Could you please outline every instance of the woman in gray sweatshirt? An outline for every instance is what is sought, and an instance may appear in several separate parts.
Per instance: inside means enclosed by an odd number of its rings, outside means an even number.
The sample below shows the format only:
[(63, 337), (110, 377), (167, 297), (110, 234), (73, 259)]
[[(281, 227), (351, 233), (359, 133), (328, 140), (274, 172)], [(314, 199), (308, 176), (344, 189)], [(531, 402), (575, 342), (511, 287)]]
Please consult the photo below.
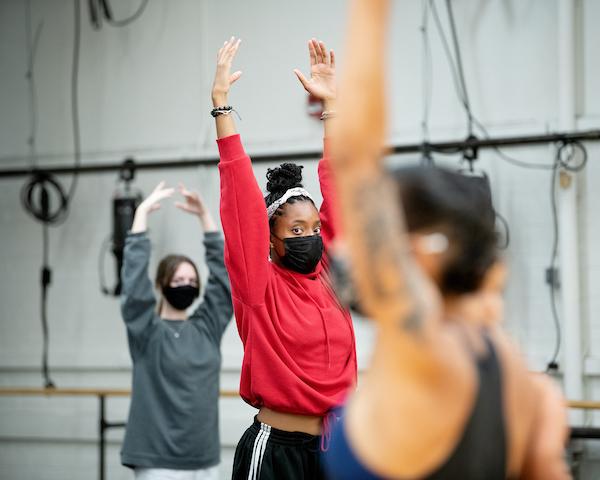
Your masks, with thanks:
[[(202, 301), (189, 317), (186, 311), (200, 293), (200, 279), (194, 263), (183, 255), (169, 255), (160, 262), (154, 285), (149, 278), (150, 241), (146, 232), (148, 214), (160, 207), (160, 201), (175, 194), (175, 189), (167, 188), (162, 181), (136, 210), (132, 229), (126, 240), (122, 278), (121, 311), (126, 326), (130, 352), (133, 362), (132, 396), (121, 460), (123, 464), (134, 469), (136, 480), (164, 479), (207, 480), (217, 479), (220, 459), (220, 445), (218, 423), (219, 375), (221, 361), (220, 346), (221, 337), (232, 316), (232, 308), (229, 280), (223, 262), (223, 240), (210, 214), (197, 194), (179, 186), (185, 202), (176, 203), (177, 207), (198, 217), (204, 231), (205, 258), (209, 269), (209, 276)], [(158, 307), (155, 293), (155, 286), (159, 297)]]

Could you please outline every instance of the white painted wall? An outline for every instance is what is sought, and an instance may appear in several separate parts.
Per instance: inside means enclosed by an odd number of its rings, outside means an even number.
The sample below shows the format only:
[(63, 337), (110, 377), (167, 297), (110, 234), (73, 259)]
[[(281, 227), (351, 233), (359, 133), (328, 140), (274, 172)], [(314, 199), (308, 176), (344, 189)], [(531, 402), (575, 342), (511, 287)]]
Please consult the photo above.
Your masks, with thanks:
[[(87, 5), (82, 5), (82, 37), (79, 97), (84, 164), (101, 161), (119, 162), (128, 154), (142, 160), (216, 155), (209, 97), (215, 51), (231, 33), (244, 39), (235, 67), (245, 71), (230, 98), (242, 116), (239, 128), (249, 152), (287, 152), (320, 146), (321, 124), (305, 115), (305, 95), (291, 71), (295, 66), (307, 70), (305, 41), (313, 35), (325, 39), (338, 53), (342, 68), (346, 2), (339, 0), (294, 2), (226, 0), (152, 0), (142, 18), (128, 28), (93, 31), (87, 21)], [(117, 300), (100, 295), (96, 267), (101, 243), (110, 230), (110, 199), (116, 185), (116, 174), (82, 175), (70, 217), (64, 226), (51, 230), (50, 258), (54, 271), (49, 303), (51, 335), (50, 361), (54, 380), (61, 387), (129, 387), (130, 363)], [(539, 133), (556, 128), (558, 107), (556, 0), (454, 1), (471, 101), (474, 111), (494, 135)], [(491, 174), (497, 208), (511, 222), (512, 243), (507, 255), (513, 274), (507, 293), (507, 323), (533, 368), (543, 368), (553, 348), (554, 334), (543, 271), (550, 257), (551, 221), (549, 203), (549, 174), (515, 168), (485, 150), (479, 165)], [(96, 474), (96, 399), (0, 398), (0, 479), (41, 479), (94, 478)], [(38, 309), (41, 229), (21, 208), (18, 195), (24, 179), (0, 179), (0, 386), (40, 386), (41, 329)], [(73, 24), (71, 0), (31, 0), (33, 29), (43, 20), (43, 28), (35, 65), (39, 113), (37, 136), (38, 163), (69, 165), (73, 159), (69, 93)], [(30, 127), (26, 72), (25, 0), (0, 0), (0, 168), (30, 166), (26, 141)], [(390, 57), (391, 141), (409, 143), (419, 140), (422, 103), (420, 1), (395, 0)], [(600, 201), (600, 146), (589, 144), (590, 162), (581, 179), (580, 220), (582, 255), (582, 312), (587, 398), (600, 399), (600, 254), (595, 247), (600, 239), (600, 219), (594, 210)], [(580, 128), (600, 128), (600, 63), (594, 47), (600, 42), (600, 2), (579, 0), (578, 111)], [(459, 138), (465, 134), (464, 121), (438, 38), (430, 19), (434, 79), (431, 116), (432, 138)], [(170, 251), (183, 251), (202, 263), (201, 236), (194, 221), (166, 207), (151, 219), (154, 261)], [(215, 167), (140, 173), (135, 184), (147, 193), (162, 178), (171, 183), (181, 180), (202, 191), (215, 216), (218, 212), (218, 174)], [(254, 411), (236, 399), (221, 400), (223, 452), (222, 479), (229, 475), (234, 446)], [(242, 347), (232, 324), (223, 341), (223, 388), (237, 388)], [(110, 432), (108, 479), (132, 478), (130, 472), (119, 465), (118, 453), (122, 431)], [(524, 161), (552, 162), (553, 148), (544, 146), (506, 150)], [(357, 323), (360, 364), (366, 366), (371, 339), (369, 325)], [(108, 402), (109, 420), (125, 420), (128, 400), (112, 399)], [(304, 162), (308, 188), (317, 192), (315, 162)], [(136, 8), (138, 0), (114, 2), (116, 13), (125, 16)], [(599, 471), (590, 462), (586, 478), (597, 478)], [(256, 167), (257, 178), (263, 180), (267, 165)], [(600, 414), (588, 419), (600, 426)], [(585, 454), (593, 460), (598, 452), (591, 450)], [(445, 19), (443, 2), (439, 2), (440, 12)]]

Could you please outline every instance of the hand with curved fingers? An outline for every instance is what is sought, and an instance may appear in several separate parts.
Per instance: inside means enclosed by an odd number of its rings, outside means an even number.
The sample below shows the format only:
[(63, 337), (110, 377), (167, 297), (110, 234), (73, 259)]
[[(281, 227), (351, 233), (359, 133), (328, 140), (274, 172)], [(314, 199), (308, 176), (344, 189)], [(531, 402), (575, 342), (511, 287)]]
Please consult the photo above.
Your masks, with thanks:
[(186, 212), (199, 216), (205, 215), (206, 209), (203, 200), (198, 193), (189, 190), (182, 184), (184, 183), (179, 183), (178, 188), (179, 193), (185, 198), (185, 202), (176, 202), (175, 206)]
[(206, 206), (201, 196), (196, 192), (188, 190), (182, 183), (179, 183), (178, 189), (180, 194), (184, 197), (185, 202), (176, 202), (175, 206), (180, 209), (191, 214), (198, 216), (202, 224), (204, 231), (216, 231), (217, 229), (213, 218)]
[(161, 181), (155, 188), (150, 195), (147, 196), (137, 208), (135, 214), (131, 230), (132, 233), (138, 233), (146, 231), (147, 227), (147, 218), (148, 214), (159, 209), (161, 205), (161, 201), (172, 196), (175, 190), (174, 188), (165, 188), (165, 181)]
[(328, 103), (335, 101), (336, 93), (335, 55), (333, 49), (328, 52), (324, 43), (313, 38), (308, 42), (308, 46), (310, 62), (310, 80), (306, 78), (299, 69), (294, 69), (294, 72), (304, 87), (307, 92), (324, 101), (326, 108)]
[(229, 40), (225, 42), (218, 52), (217, 57), (217, 65), (212, 90), (212, 95), (214, 106), (223, 106), (222, 101), (226, 103), (229, 90), (232, 84), (236, 82), (242, 75), (242, 71), (237, 71), (232, 74), (230, 73), (233, 60), (242, 40), (232, 36)]
[[(241, 77), (242, 71), (237, 71), (231, 74), (231, 68), (233, 60), (242, 40), (232, 36), (220, 49), (217, 55), (217, 65), (212, 90), (212, 100), (214, 108), (228, 106), (228, 95), (231, 85)], [(236, 134), (235, 124), (231, 114), (223, 114), (215, 117), (217, 136), (219, 139)]]

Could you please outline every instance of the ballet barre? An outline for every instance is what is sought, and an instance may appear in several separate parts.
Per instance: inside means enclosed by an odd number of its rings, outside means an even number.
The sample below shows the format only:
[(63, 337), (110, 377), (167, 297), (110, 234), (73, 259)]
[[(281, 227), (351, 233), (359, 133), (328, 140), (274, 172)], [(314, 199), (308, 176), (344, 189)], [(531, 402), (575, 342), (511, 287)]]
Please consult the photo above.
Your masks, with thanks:
[[(53, 397), (63, 396), (82, 397), (97, 397), (99, 401), (98, 418), (98, 480), (104, 480), (106, 475), (105, 464), (106, 430), (113, 428), (122, 428), (126, 426), (126, 422), (109, 422), (106, 418), (106, 398), (111, 397), (130, 397), (131, 389), (105, 389), (83, 388), (37, 388), (16, 387), (12, 388), (0, 388), (0, 396), (30, 396)], [(600, 428), (594, 427), (571, 427), (570, 439), (600, 439)], [(566, 403), (570, 409), (595, 410), (600, 410), (600, 402), (583, 400), (571, 400)], [(239, 398), (239, 392), (235, 390), (220, 390), (220, 398)]]
[[(98, 417), (98, 476), (99, 480), (104, 480), (106, 475), (105, 455), (106, 441), (106, 430), (112, 428), (122, 428), (126, 426), (126, 422), (109, 422), (106, 418), (106, 401), (107, 397), (129, 397), (131, 393), (131, 389), (105, 389), (83, 388), (29, 388), (17, 387), (15, 388), (0, 388), (0, 396), (30, 396), (53, 397), (63, 396), (80, 397), (97, 397), (99, 402)], [(220, 390), (220, 397), (227, 398), (239, 398), (238, 392), (234, 390)]]

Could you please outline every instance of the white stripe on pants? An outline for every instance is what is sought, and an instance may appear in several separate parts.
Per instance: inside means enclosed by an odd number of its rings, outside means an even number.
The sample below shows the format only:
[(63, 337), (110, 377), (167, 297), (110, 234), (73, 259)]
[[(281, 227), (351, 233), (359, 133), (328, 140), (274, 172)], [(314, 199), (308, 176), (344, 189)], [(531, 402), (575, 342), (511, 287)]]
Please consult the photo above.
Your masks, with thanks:
[(260, 476), (260, 469), (264, 455), (271, 428), (272, 427), (261, 422), (260, 430), (255, 440), (249, 469), (248, 480), (258, 480)]

